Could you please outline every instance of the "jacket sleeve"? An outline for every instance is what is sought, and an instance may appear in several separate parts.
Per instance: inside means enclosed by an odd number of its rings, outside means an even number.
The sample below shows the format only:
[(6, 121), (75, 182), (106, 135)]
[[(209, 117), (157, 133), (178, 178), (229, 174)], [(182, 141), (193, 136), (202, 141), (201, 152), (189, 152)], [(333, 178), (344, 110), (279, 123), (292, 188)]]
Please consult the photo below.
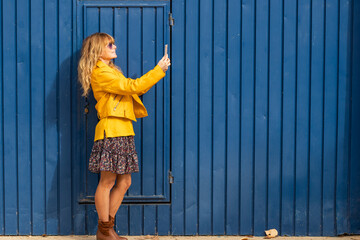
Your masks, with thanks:
[(94, 77), (94, 81), (92, 84), (101, 90), (105, 92), (117, 94), (124, 95), (140, 94), (148, 90), (166, 75), (161, 68), (157, 64), (154, 69), (151, 70), (141, 77), (136, 79), (127, 78), (122, 74), (116, 74), (106, 69), (100, 69), (98, 73), (96, 73)]
[(149, 91), (152, 87), (152, 86), (148, 88), (143, 91), (138, 93), (137, 95), (140, 96), (144, 94)]

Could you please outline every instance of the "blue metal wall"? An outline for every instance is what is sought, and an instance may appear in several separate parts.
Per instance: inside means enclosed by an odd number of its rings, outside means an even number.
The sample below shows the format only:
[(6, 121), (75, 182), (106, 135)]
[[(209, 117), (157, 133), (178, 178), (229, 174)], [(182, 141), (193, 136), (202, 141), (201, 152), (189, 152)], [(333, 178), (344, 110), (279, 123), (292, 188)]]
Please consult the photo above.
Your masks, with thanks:
[(72, 232), (71, 218), (76, 207), (76, 192), (71, 187), (72, 181), (77, 177), (72, 175), (72, 167), (77, 165), (77, 161), (72, 161), (72, 152), (75, 148), (71, 131), (77, 127), (73, 125), (71, 112), (77, 110), (72, 107), (71, 101), (76, 91), (71, 92), (76, 86), (76, 82), (72, 82), (71, 59), (73, 54), (72, 43), (72, 1), (20, 0), (16, 1), (2, 0), (0, 8), (1, 15), (0, 70), (1, 83), (0, 88), (1, 109), (0, 114), (0, 154), (1, 158), (0, 185), (0, 234), (41, 234), (45, 233), (56, 234), (60, 228), (63, 233)]
[(174, 18), (172, 60), (172, 167), (175, 178), (172, 202), (172, 234), (249, 234), (262, 235), (265, 228), (277, 228), (282, 235), (333, 235), (345, 233), (359, 233), (359, 171), (358, 138), (359, 102), (356, 96), (359, 89), (359, 1), (315, 0), (311, 1), (251, 0), (201, 0), (197, 1), (173, 1)]
[[(262, 236), (265, 229), (277, 228), (282, 235), (334, 235), (346, 233), (360, 233), (360, 126), (360, 115), (360, 0), (172, 0), (171, 7), (175, 23), (171, 30), (170, 117), (170, 160), (174, 181), (171, 187), (170, 204), (126, 205), (121, 207), (117, 217), (117, 231), (122, 234), (223, 235), (253, 234)], [(93, 234), (96, 229), (96, 216), (93, 205), (80, 205), (78, 201), (83, 198), (86, 191), (86, 179), (83, 173), (87, 160), (83, 153), (87, 141), (83, 123), (84, 101), (81, 97), (76, 78), (76, 68), (79, 48), (78, 25), (81, 17), (77, 13), (83, 1), (67, 0), (2, 0), (0, 6), (0, 204), (0, 235), (38, 235)], [(115, 1), (101, 1), (106, 4), (132, 3), (150, 5), (163, 1)]]

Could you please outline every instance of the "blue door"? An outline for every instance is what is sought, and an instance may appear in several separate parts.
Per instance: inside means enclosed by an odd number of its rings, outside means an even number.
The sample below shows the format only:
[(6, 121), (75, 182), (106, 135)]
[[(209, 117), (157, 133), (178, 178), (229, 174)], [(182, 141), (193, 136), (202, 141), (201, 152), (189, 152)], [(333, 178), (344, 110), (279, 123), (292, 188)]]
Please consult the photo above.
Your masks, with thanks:
[[(133, 78), (138, 78), (153, 68), (163, 56), (165, 44), (170, 44), (168, 19), (170, 10), (169, 1), (144, 1), (140, 2), (130, 1), (78, 1), (77, 38), (77, 45), (79, 50), (84, 38), (96, 32), (104, 32), (114, 36), (117, 49), (117, 58), (114, 63), (121, 68), (125, 76)], [(136, 148), (138, 153), (140, 172), (132, 175), (132, 185), (124, 199), (125, 203), (169, 203), (170, 165), (169, 141), (170, 129), (170, 82), (169, 73), (167, 76), (157, 84), (141, 98), (148, 111), (149, 116), (134, 122)], [(95, 106), (96, 102), (91, 94), (87, 99), (81, 99), (84, 111), (82, 118), (82, 131), (84, 131), (84, 138), (82, 142), (82, 157), (83, 165), (82, 172), (85, 184), (80, 202), (87, 203), (93, 201), (99, 175), (91, 173), (87, 170), (88, 159), (93, 145), (95, 127), (98, 121)]]

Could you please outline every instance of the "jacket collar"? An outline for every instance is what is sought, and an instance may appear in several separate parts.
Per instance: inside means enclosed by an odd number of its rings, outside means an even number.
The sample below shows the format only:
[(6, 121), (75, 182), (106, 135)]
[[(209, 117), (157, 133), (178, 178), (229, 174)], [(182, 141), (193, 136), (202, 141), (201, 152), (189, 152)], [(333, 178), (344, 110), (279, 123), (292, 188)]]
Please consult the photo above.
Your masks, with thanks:
[(100, 60), (98, 60), (96, 64), (96, 66), (100, 68), (103, 67), (109, 67), (107, 64)]

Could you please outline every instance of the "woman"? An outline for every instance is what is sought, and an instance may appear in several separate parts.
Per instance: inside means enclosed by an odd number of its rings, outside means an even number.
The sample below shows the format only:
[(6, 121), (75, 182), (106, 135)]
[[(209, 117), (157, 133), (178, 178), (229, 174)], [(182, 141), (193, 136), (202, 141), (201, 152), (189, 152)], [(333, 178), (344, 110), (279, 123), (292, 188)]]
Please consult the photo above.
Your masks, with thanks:
[(78, 77), (83, 89), (83, 96), (87, 96), (91, 87), (97, 103), (95, 107), (98, 115), (99, 121), (96, 127), (94, 143), (89, 162), (89, 171), (96, 173), (100, 173), (100, 180), (97, 187), (95, 195), (95, 204), (98, 215), (98, 228), (95, 239), (104, 240), (127, 239), (117, 235), (113, 228), (115, 215), (122, 202), (124, 195), (131, 184), (131, 173), (139, 171), (137, 154), (135, 150), (134, 137), (134, 132), (132, 122), (139, 118), (147, 116), (147, 111), (140, 99), (139, 96), (145, 93), (154, 85), (165, 76), (165, 73), (171, 64), (167, 54), (161, 59), (155, 67), (143, 76), (137, 79), (125, 78), (121, 71), (113, 64), (112, 59), (116, 58), (116, 48), (113, 37), (105, 33), (95, 33), (84, 40), (82, 45), (81, 56), (78, 67)]

